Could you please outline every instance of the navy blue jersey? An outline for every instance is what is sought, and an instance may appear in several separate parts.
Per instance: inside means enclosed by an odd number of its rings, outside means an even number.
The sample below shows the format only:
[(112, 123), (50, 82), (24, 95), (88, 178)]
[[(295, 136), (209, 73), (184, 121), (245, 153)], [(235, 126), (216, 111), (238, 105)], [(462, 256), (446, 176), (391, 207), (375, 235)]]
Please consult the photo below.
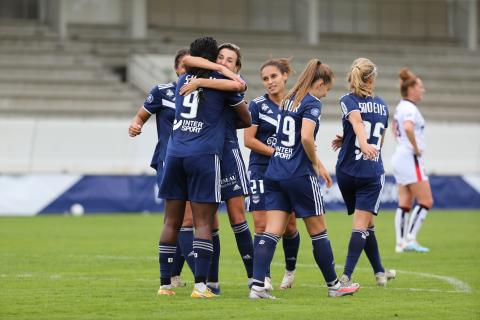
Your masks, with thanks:
[(274, 154), (271, 158), (265, 176), (272, 180), (278, 181), (306, 175), (316, 175), (315, 171), (312, 164), (305, 151), (301, 142), (301, 131), (303, 118), (315, 122), (314, 138), (318, 131), (322, 105), (320, 100), (308, 93), (302, 100), (299, 106), (293, 111), (293, 98), (284, 102), (284, 108), (280, 112), (277, 133), (277, 140)]
[[(243, 100), (242, 95), (238, 93), (215, 90), (213, 89), (201, 88), (185, 96), (179, 94), (180, 88), (194, 76), (190, 74), (184, 74), (179, 78), (177, 89), (175, 95), (176, 114), (173, 126), (173, 132), (167, 148), (167, 154), (177, 157), (184, 157), (205, 154), (216, 154), (221, 157), (225, 138), (226, 116), (226, 109), (240, 104)], [(225, 79), (227, 78), (217, 72), (212, 72), (211, 78)]]
[[(268, 94), (253, 99), (248, 107), (252, 118), (252, 125), (257, 126), (257, 131), (255, 137), (257, 139), (270, 147), (275, 148), (277, 138), (276, 133), (278, 122), (278, 116), (280, 111), (278, 105), (268, 98)], [(258, 165), (267, 166), (270, 160), (270, 157), (253, 151), (250, 154), (249, 166)]]
[(148, 96), (143, 105), (146, 111), (150, 114), (155, 114), (156, 118), (157, 135), (158, 141), (150, 164), (152, 168), (157, 169), (158, 163), (165, 160), (167, 145), (169, 139), (172, 132), (172, 127), (175, 116), (175, 98), (176, 82), (158, 85), (152, 88)]
[[(238, 142), (236, 123), (237, 121), (237, 115), (236, 113), (233, 109), (229, 108), (231, 109), (227, 109), (226, 120), (226, 130), (225, 135), (226, 143), (228, 142), (226, 141), (233, 142)], [(244, 97), (245, 93), (245, 91), (241, 93), (242, 97)], [(245, 81), (244, 77), (240, 75), (241, 78)]]
[[(343, 96), (340, 100), (340, 104), (342, 109), (343, 141), (339, 154), (337, 164), (337, 169), (349, 175), (356, 177), (373, 177), (382, 175), (384, 172), (383, 162), (381, 156), (381, 143), (382, 137), (388, 125), (388, 118), (389, 116), (387, 104), (379, 97), (360, 97), (352, 93)], [(360, 150), (360, 146), (352, 125), (348, 120), (349, 113), (359, 111), (363, 121), (368, 144), (375, 144), (380, 154), (374, 159), (365, 159)]]

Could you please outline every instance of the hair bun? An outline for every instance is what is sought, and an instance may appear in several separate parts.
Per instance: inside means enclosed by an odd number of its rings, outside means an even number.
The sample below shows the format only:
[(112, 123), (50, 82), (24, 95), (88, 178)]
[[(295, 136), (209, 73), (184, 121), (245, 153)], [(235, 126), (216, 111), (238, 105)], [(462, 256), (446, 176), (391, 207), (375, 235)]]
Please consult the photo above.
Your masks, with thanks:
[(407, 81), (407, 80), (416, 78), (416, 75), (411, 72), (408, 68), (404, 67), (400, 69), (399, 74), (399, 78), (403, 81)]

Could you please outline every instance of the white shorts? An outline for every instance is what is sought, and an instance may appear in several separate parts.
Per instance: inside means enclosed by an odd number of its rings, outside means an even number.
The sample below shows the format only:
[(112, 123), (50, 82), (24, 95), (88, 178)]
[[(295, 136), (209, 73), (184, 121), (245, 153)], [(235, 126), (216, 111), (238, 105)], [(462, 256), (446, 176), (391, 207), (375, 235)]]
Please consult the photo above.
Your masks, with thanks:
[(426, 175), (423, 158), (415, 156), (411, 151), (403, 149), (397, 148), (392, 158), (391, 162), (393, 170), (393, 174), (397, 183), (401, 185), (407, 185), (423, 181), (428, 181), (428, 176)]

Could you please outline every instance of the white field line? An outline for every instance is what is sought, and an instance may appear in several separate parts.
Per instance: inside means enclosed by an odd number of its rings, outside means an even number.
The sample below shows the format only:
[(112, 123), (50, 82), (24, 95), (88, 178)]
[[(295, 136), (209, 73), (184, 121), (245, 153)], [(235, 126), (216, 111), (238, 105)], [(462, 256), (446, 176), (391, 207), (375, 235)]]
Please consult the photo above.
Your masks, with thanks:
[[(458, 293), (471, 293), (472, 289), (467, 283), (453, 277), (432, 274), (430, 273), (399, 270), (397, 268), (397, 273), (401, 275), (404, 274), (412, 275), (425, 278), (431, 278), (445, 282), (452, 286), (454, 290), (425, 289), (421, 288), (388, 288), (391, 290), (398, 290), (435, 292)], [(70, 258), (92, 258), (100, 260), (132, 260), (153, 261), (159, 259), (155, 257), (117, 256), (113, 255), (88, 255), (69, 255)], [(58, 274), (53, 274), (46, 276), (51, 280), (58, 280), (63, 279), (67, 280), (71, 279), (90, 280), (120, 281), (125, 279), (117, 278), (103, 278), (80, 275), (76, 275), (68, 274), (64, 275)], [(24, 273), (14, 275), (0, 274), (0, 278), (12, 277), (19, 278), (35, 278), (36, 276), (31, 273)], [(296, 266), (302, 268), (317, 268), (317, 266), (313, 264), (307, 264), (297, 263)], [(222, 263), (237, 263), (237, 261), (222, 260)], [(303, 287), (320, 287), (317, 285), (306, 285), (302, 284)], [(284, 263), (272, 263), (273, 265), (283, 267)], [(222, 283), (234, 286), (237, 284), (222, 281)], [(150, 279), (136, 279), (139, 281), (153, 281)], [(337, 264), (336, 269), (343, 269), (342, 265)], [(361, 286), (363, 288), (368, 289), (372, 289), (376, 287)], [(371, 270), (368, 268), (357, 268), (357, 270)]]

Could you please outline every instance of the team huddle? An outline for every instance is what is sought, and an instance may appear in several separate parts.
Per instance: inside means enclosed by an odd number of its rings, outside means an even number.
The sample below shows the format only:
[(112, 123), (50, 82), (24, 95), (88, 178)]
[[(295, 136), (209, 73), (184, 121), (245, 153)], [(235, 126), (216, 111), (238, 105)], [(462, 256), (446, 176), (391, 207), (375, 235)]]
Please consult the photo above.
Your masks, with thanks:
[[(248, 86), (239, 73), (242, 66), (240, 48), (228, 42), (218, 46), (214, 38), (204, 37), (192, 42), (189, 49), (178, 50), (173, 67), (179, 77), (177, 82), (155, 86), (129, 126), (129, 136), (139, 136), (144, 124), (152, 114), (156, 115), (158, 142), (150, 165), (157, 171), (158, 196), (165, 200), (165, 219), (159, 243), (160, 282), (159, 295), (175, 295), (174, 287), (185, 286), (179, 277), (185, 261), (196, 278), (191, 298), (213, 298), (221, 294), (219, 276), (220, 241), (217, 212), (220, 201), (225, 201), (229, 219), (244, 267), (251, 299), (273, 299), (270, 267), (278, 242), (281, 238), (285, 255), (285, 273), (279, 289), (287, 289), (293, 286), (300, 239), (295, 218), (303, 218), (312, 243), (314, 257), (326, 283), (328, 297), (338, 297), (355, 294), (361, 286), (351, 278), (363, 250), (370, 261), (377, 285), (385, 286), (397, 273), (383, 267), (375, 234), (374, 218), (378, 213), (385, 178), (381, 150), (389, 120), (388, 105), (374, 93), (377, 67), (367, 58), (357, 58), (351, 66), (348, 76), (350, 92), (340, 98), (343, 132), (332, 141), (333, 151), (340, 150), (336, 167), (337, 182), (346, 205), (348, 214), (353, 216), (353, 223), (344, 270), (339, 278), (336, 273), (332, 248), (328, 237), (321, 184), (332, 187), (332, 179), (316, 153), (315, 138), (318, 131), (322, 112), (321, 99), (327, 95), (333, 84), (334, 75), (329, 66), (317, 59), (310, 60), (289, 92), (285, 87), (292, 70), (288, 59), (270, 59), (261, 66), (260, 74), (266, 93), (247, 104), (243, 96)], [(416, 235), (433, 202), (421, 156), (424, 150), (423, 137), (417, 145), (416, 135), (422, 137), (424, 121), (415, 105), (421, 99), (424, 89), (420, 79), (407, 70), (401, 70), (402, 99), (395, 115), (393, 127), (400, 145), (394, 157), (394, 172), (399, 188), (399, 208), (396, 215), (397, 244), (396, 251), (429, 251), (416, 242)], [(236, 129), (244, 128), (245, 147), (251, 150), (247, 172), (240, 150)], [(246, 219), (246, 210), (253, 212), (254, 232), (253, 239)], [(408, 220), (408, 214), (415, 200), (417, 204)], [(409, 167), (405, 168), (404, 159), (408, 159)]]

